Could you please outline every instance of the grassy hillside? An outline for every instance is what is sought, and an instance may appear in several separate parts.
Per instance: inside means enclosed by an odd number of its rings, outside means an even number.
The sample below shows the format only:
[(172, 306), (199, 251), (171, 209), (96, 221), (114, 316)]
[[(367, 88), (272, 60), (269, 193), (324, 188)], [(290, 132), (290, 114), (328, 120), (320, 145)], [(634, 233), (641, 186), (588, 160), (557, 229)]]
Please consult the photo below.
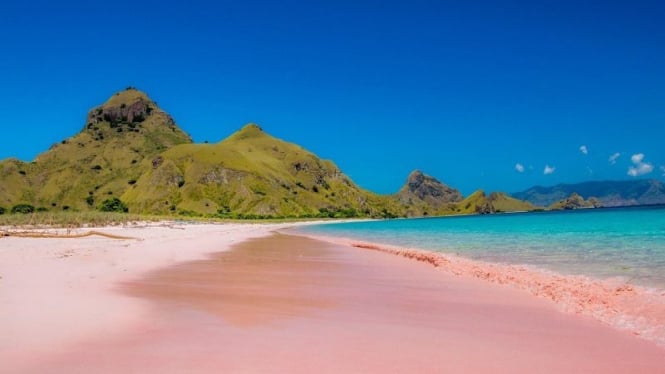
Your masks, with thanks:
[[(360, 188), (341, 172), (333, 162), (321, 159), (299, 146), (268, 135), (257, 125), (251, 123), (217, 144), (194, 144), (167, 113), (163, 111), (143, 92), (131, 88), (114, 95), (104, 104), (91, 110), (81, 132), (57, 144), (30, 163), (12, 159), (0, 162), (0, 207), (8, 211), (17, 204), (29, 204), (41, 211), (59, 212), (66, 211), (86, 212), (106, 207), (121, 207), (131, 213), (167, 215), (199, 215), (221, 218), (317, 217), (386, 217), (486, 213), (533, 209), (531, 205), (501, 194), (485, 195), (481, 190), (464, 199), (460, 192), (418, 171), (411, 173), (404, 187), (396, 195), (382, 196)], [(106, 205), (105, 200), (118, 198), (122, 200)]]
[(191, 142), (190, 138), (176, 126), (172, 118), (162, 110), (143, 93), (137, 90), (130, 89), (112, 96), (106, 103), (90, 112), (83, 130), (78, 134), (57, 144), (28, 164), (17, 160), (7, 160), (0, 163), (0, 205), (12, 206), (21, 202), (52, 210), (84, 210), (93, 208), (106, 197), (122, 195), (143, 172), (141, 165), (143, 161), (174, 145)]
[(176, 146), (162, 153), (155, 162), (145, 161), (143, 167), (149, 170), (121, 198), (138, 212), (193, 212), (223, 216), (253, 215), (264, 216), (313, 216), (329, 214), (333, 216), (381, 216), (385, 211), (400, 214), (402, 210), (395, 201), (359, 188), (330, 161), (320, 159), (310, 152), (297, 145), (269, 136), (256, 124), (249, 124), (218, 144), (185, 144)]
[(488, 198), (488, 200), (492, 205), (497, 213), (502, 212), (509, 212), (530, 211), (543, 208), (538, 207), (528, 202), (517, 199), (507, 195), (508, 194), (493, 192)]

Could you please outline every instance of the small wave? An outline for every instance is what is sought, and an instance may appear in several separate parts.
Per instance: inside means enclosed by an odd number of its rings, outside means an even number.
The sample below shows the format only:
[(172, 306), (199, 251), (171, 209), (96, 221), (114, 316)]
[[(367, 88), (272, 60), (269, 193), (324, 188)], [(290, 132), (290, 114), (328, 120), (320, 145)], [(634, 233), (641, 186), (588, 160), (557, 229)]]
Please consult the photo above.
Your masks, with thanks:
[(526, 291), (533, 295), (551, 300), (564, 312), (589, 316), (620, 330), (627, 331), (665, 347), (665, 290), (641, 287), (631, 284), (620, 278), (601, 280), (583, 276), (574, 276), (564, 275), (530, 266), (493, 263), (469, 259), (453, 255), (360, 241), (344, 238), (310, 235), (304, 235), (316, 239), (366, 250), (374, 250), (392, 254), (429, 264), (454, 275), (470, 277), (504, 285), (510, 285)]

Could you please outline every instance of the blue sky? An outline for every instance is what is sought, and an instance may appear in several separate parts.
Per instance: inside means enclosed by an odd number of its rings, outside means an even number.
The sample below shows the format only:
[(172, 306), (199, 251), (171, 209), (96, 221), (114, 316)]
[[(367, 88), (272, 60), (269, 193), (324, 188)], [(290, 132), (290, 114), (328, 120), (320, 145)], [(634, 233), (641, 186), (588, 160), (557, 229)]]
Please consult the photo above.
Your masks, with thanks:
[(69, 2), (21, 2), (10, 0), (0, 4), (0, 124), (3, 130), (0, 159), (13, 156), (29, 161), (49, 146), (81, 130), (88, 110), (130, 84), (144, 90), (197, 141), (219, 141), (248, 122), (256, 122), (273, 135), (299, 144), (323, 157), (333, 160), (362, 187), (386, 194), (398, 190), (411, 170), (418, 168), (467, 193), (479, 188), (512, 192), (532, 186), (602, 179), (661, 178), (665, 172), (665, 8), (662, 2), (508, 1), (497, 2), (433, 1), (336, 1), (332, 2), (190, 1), (175, 6), (162, 2), (119, 1), (96, 4)]

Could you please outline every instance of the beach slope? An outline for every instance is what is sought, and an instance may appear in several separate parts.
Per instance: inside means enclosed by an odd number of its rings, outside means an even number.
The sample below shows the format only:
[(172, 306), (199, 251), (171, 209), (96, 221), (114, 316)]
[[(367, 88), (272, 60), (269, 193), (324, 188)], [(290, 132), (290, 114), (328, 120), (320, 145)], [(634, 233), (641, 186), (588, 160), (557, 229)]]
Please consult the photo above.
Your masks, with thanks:
[(120, 230), (125, 236), (139, 236), (143, 241), (112, 241), (108, 239), (77, 239), (65, 246), (56, 239), (14, 239), (3, 242), (0, 258), (2, 281), (2, 330), (0, 358), (24, 372), (258, 372), (601, 372), (664, 372), (665, 349), (585, 317), (561, 313), (553, 304), (517, 289), (442, 272), (433, 267), (393, 255), (284, 234), (269, 234), (276, 226), (224, 225), (176, 228), (162, 227)]

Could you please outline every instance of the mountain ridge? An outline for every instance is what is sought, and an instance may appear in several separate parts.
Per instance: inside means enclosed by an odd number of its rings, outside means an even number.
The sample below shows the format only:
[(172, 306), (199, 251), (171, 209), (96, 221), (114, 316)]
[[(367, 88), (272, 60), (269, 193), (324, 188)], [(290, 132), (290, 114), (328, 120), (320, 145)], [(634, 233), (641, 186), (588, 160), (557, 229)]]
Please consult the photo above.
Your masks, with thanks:
[(29, 203), (42, 210), (68, 210), (81, 211), (97, 209), (108, 199), (120, 199), (133, 213), (201, 215), (229, 218), (276, 217), (414, 217), (432, 215), (490, 213), (527, 209), (532, 206), (499, 193), (486, 194), (481, 191), (464, 198), (459, 191), (417, 170), (410, 174), (403, 188), (394, 195), (380, 195), (358, 186), (330, 160), (324, 160), (299, 145), (271, 136), (256, 123), (249, 123), (216, 144), (197, 144), (144, 92), (130, 87), (113, 95), (104, 103), (91, 109), (82, 130), (40, 154), (31, 163), (9, 158), (0, 162), (0, 207)]
[(665, 204), (665, 184), (655, 179), (639, 179), (637, 180), (618, 180), (592, 181), (570, 184), (560, 184), (552, 186), (535, 186), (523, 191), (511, 194), (514, 197), (541, 206), (550, 206), (555, 203), (566, 199), (574, 193), (579, 195), (585, 199), (595, 198), (605, 207)]

